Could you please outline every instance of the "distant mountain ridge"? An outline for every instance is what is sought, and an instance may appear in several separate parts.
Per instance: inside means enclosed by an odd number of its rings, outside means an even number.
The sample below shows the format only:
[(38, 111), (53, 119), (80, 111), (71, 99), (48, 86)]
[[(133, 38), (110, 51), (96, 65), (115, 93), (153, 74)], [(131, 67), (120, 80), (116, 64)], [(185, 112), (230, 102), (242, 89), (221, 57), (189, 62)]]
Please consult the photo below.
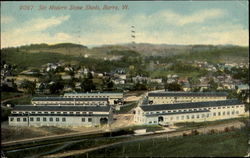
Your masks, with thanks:
[[(138, 52), (141, 56), (167, 56), (186, 55), (191, 53), (194, 55), (193, 53), (215, 51), (228, 50), (225, 52), (235, 51), (236, 54), (239, 50), (241, 54), (248, 54), (248, 47), (237, 46), (233, 45), (187, 45), (161, 44), (139, 43), (130, 43), (111, 45), (105, 45), (97, 46), (92, 48), (88, 48), (88, 47), (80, 44), (68, 43), (60, 43), (51, 45), (43, 43), (41, 44), (34, 44), (17, 47), (13, 47), (19, 50), (17, 51), (28, 53), (57, 53), (65, 55), (82, 56), (86, 56), (97, 58), (101, 58), (114, 56), (118, 55), (110, 52), (117, 51), (134, 51)], [(234, 52), (231, 52), (230, 54), (231, 56)], [(8, 49), (7, 47), (3, 49)]]

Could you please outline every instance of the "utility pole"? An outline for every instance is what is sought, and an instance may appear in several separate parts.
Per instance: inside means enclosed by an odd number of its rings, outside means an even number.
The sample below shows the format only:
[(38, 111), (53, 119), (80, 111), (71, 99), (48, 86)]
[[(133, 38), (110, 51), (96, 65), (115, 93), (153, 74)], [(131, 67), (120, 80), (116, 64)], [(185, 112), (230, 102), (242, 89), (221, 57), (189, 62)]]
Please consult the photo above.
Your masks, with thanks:
[(135, 30), (135, 26), (132, 25), (131, 28), (131, 33), (132, 41), (132, 45), (133, 49), (137, 48), (135, 46), (135, 41), (136, 37), (135, 32), (136, 34)]

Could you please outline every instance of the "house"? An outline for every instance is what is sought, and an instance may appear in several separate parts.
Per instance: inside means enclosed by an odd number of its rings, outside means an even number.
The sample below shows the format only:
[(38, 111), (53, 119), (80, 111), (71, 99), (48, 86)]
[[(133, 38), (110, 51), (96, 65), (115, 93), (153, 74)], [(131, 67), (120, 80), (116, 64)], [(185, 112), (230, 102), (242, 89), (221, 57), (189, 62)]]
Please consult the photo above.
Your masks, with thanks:
[(160, 78), (158, 79), (150, 79), (151, 82), (160, 84), (161, 82), (162, 84), (162, 79)]
[(69, 75), (63, 75), (61, 76), (62, 80), (69, 80), (73, 78)]
[(249, 90), (249, 85), (247, 84), (241, 84), (236, 86), (237, 92), (237, 93), (241, 93), (240, 92), (245, 90)]

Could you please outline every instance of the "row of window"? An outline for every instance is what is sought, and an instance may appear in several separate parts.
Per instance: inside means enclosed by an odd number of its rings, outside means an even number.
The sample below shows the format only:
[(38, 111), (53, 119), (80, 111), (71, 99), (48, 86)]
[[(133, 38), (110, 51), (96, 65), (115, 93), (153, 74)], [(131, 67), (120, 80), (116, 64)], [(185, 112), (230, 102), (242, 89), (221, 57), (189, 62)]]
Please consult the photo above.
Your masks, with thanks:
[[(191, 119), (195, 119), (206, 118), (210, 117), (210, 115), (208, 114), (199, 114), (195, 115), (195, 114), (193, 115), (186, 115), (171, 117), (170, 118), (171, 122), (173, 120), (178, 120)], [(223, 112), (214, 112), (211, 116), (219, 116), (232, 115), (239, 114), (239, 111), (232, 111), (230, 114), (230, 111), (225, 112), (225, 111)], [(152, 121), (147, 122), (150, 123), (152, 123)], [(167, 118), (168, 117), (164, 118), (167, 119)], [(156, 123), (156, 121), (153, 122)]]
[(232, 107), (230, 108), (236, 108), (243, 107), (243, 105), (239, 106), (234, 106), (220, 107), (206, 108), (192, 109), (177, 110), (173, 110), (163, 111), (152, 112), (154, 111), (150, 112), (146, 112), (146, 114), (153, 114), (168, 113), (183, 112), (199, 111), (204, 110), (219, 109), (224, 109)]
[(81, 114), (87, 114), (91, 115), (94, 113), (92, 112), (52, 112), (54, 111), (49, 112), (45, 111), (46, 112), (37, 112), (31, 111), (33, 112), (26, 112), (28, 111), (24, 112), (18, 112), (14, 111), (11, 113), (16, 114), (78, 114), (76, 115)]
[(223, 96), (223, 97), (218, 96), (206, 97), (194, 96), (192, 97), (151, 97), (149, 98), (158, 99), (209, 99), (212, 98), (210, 99), (215, 98), (227, 98)]
[(66, 102), (68, 101), (64, 102), (62, 101), (58, 102), (57, 101), (55, 102), (38, 101), (33, 101), (34, 104), (86, 104), (90, 105), (103, 104), (108, 103), (106, 102), (76, 102), (72, 101)]
[(63, 96), (66, 98), (109, 98), (109, 96)]
[[(41, 121), (45, 122), (47, 121), (52, 122), (54, 121), (59, 122), (60, 120), (60, 118), (55, 118), (55, 119), (51, 117), (50, 118), (42, 117), (44, 118), (37, 117), (36, 120), (37, 122)], [(82, 118), (81, 121), (84, 122), (92, 122), (92, 118)], [(28, 121), (27, 118), (22, 118), (23, 123), (24, 122), (27, 122)], [(32, 117), (30, 117), (29, 120), (31, 122), (33, 122), (35, 119)], [(63, 122), (66, 122), (66, 118), (61, 118), (62, 123)], [(16, 118), (16, 121), (19, 122), (21, 121), (21, 118)], [(10, 118), (10, 120), (11, 122), (15, 120), (15, 118)]]

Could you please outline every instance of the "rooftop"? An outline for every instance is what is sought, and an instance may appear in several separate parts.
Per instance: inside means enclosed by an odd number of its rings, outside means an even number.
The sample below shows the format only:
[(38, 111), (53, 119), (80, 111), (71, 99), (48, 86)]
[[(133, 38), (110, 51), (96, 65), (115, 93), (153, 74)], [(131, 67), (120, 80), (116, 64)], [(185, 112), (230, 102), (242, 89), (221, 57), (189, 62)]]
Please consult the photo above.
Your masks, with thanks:
[(235, 99), (232, 99), (228, 100), (215, 101), (201, 102), (195, 102), (183, 103), (165, 104), (147, 105), (139, 106), (141, 107), (143, 111), (152, 111), (169, 110), (180, 109), (197, 108), (211, 107), (224, 106), (237, 105), (242, 104), (241, 102)]
[(101, 95), (99, 94), (104, 95), (112, 95), (110, 94), (115, 95), (123, 95), (123, 93), (119, 92), (99, 92), (97, 93), (65, 93), (64, 96), (73, 95)]
[(159, 93), (155, 92), (149, 92), (148, 95), (150, 97), (157, 97), (162, 96), (160, 97), (167, 96), (172, 96), (170, 97), (179, 96), (227, 96), (227, 93), (225, 92), (157, 92)]
[(31, 101), (108, 101), (108, 98), (73, 98), (57, 97), (35, 97), (31, 99), (33, 100)]
[(46, 106), (42, 105), (37, 106), (31, 105), (18, 105), (13, 108), (13, 111), (85, 111), (102, 112), (108, 112), (110, 111), (110, 107), (108, 106), (71, 106), (73, 105), (65, 106)]

